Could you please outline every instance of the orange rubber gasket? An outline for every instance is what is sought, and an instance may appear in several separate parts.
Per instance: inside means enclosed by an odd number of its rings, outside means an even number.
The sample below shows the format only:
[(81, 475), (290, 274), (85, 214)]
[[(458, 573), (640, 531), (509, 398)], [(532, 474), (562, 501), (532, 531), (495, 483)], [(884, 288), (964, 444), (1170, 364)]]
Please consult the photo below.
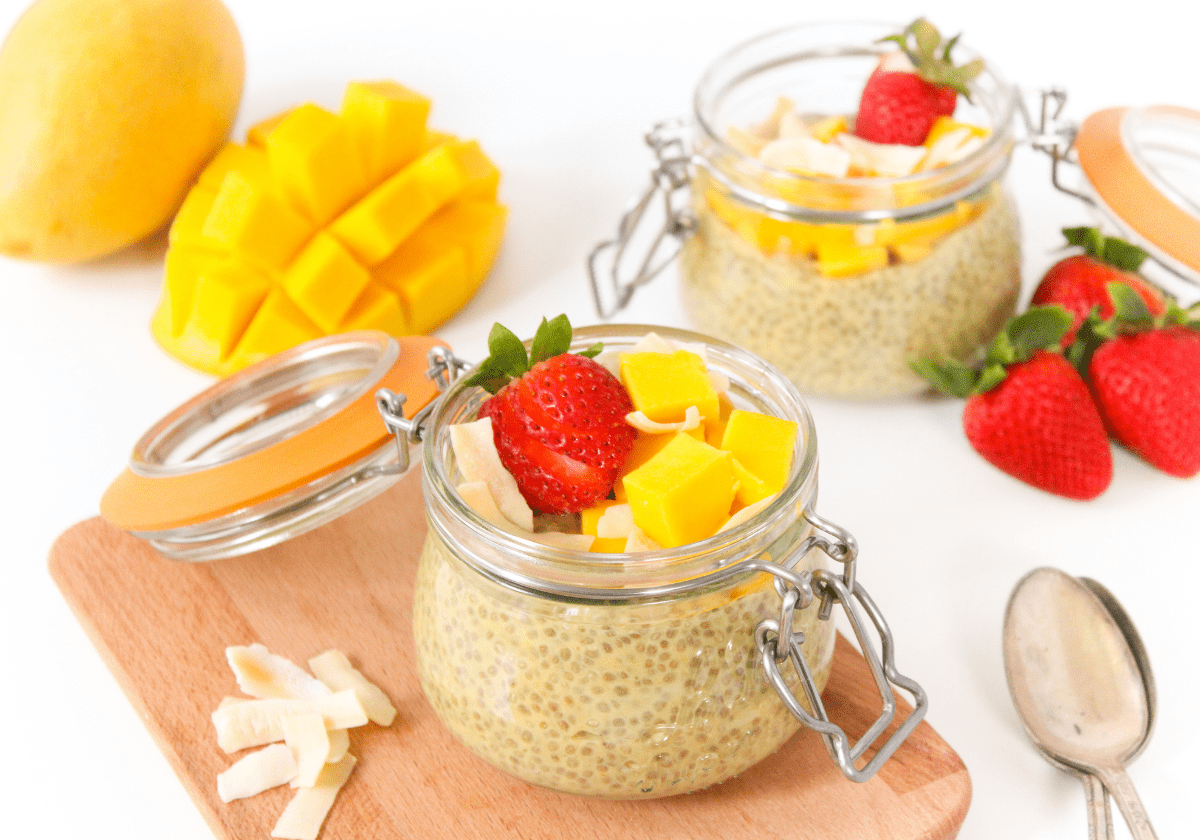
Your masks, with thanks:
[[(1164, 195), (1141, 171), (1121, 140), (1121, 122), (1129, 108), (1114, 108), (1100, 111), (1087, 118), (1080, 127), (1075, 142), (1081, 168), (1102, 201), (1126, 223), (1148, 241), (1191, 269), (1200, 272), (1200, 222)], [(1200, 122), (1200, 112), (1173, 106), (1155, 106), (1147, 111), (1177, 116)]]
[(409, 418), (435, 398), (438, 392), (435, 383), (426, 377), (428, 349), (446, 344), (431, 336), (410, 336), (399, 339), (401, 348), (397, 361), (375, 386), (330, 417), (283, 440), (232, 461), (192, 473), (166, 476), (141, 476), (126, 468), (104, 493), (100, 503), (101, 516), (122, 530), (150, 533), (199, 524), (271, 499), (362, 459), (392, 439), (376, 409), (375, 392), (379, 387), (405, 394), (404, 415)]

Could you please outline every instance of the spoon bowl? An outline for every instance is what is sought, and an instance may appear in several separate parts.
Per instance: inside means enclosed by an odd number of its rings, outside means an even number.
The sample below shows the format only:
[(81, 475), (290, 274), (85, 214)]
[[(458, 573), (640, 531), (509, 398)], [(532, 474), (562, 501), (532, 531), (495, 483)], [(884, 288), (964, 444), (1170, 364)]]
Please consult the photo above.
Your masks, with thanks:
[(1152, 727), (1154, 690), (1147, 657), (1135, 630), (1130, 637), (1120, 624), (1133, 625), (1112, 596), (1053, 568), (1035, 569), (1019, 581), (1009, 600), (1004, 623), (1004, 654), (1006, 674), (1013, 699), (1028, 735), (1048, 756), (1078, 771), (1098, 777), (1113, 796), (1126, 819), (1135, 840), (1151, 840), (1156, 837), (1140, 801), (1123, 768), (1144, 747)]

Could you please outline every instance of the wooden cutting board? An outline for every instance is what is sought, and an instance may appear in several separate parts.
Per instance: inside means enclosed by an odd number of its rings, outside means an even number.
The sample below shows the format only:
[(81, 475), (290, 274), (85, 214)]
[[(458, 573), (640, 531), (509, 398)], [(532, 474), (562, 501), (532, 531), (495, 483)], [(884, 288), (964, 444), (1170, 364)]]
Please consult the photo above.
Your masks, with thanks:
[[(830, 761), (818, 737), (805, 729), (778, 752), (732, 781), (700, 793), (641, 802), (602, 801), (559, 794), (520, 782), (476, 758), (443, 728), (420, 692), (410, 628), (414, 571), (425, 529), (418, 470), (385, 493), (328, 525), (258, 554), (196, 565), (164, 559), (145, 544), (96, 517), (72, 527), (53, 545), (49, 565), (52, 577), (219, 840), (264, 840), (293, 792), (286, 786), (225, 805), (217, 798), (215, 776), (233, 762), (217, 746), (210, 715), (224, 695), (239, 693), (224, 658), (225, 646), (258, 642), (299, 663), (328, 648), (339, 648), (392, 698), (401, 714), (388, 730), (371, 725), (351, 731), (351, 750), (360, 760), (327, 819), (321, 837), (330, 840), (372, 840), (376, 838), (615, 838), (638, 840), (842, 837), (887, 840), (941, 840), (955, 836), (967, 812), (971, 787), (964, 763), (924, 722), (871, 782), (848, 782)], [(833, 670), (824, 698), (831, 717), (856, 737), (878, 713), (867, 665), (849, 643), (839, 637)]]

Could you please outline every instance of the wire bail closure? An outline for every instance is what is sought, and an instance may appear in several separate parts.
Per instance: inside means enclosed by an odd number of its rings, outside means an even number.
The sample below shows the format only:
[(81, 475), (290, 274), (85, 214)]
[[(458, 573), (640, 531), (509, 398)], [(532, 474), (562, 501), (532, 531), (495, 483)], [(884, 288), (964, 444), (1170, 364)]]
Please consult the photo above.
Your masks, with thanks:
[[(862, 783), (869, 780), (914, 730), (928, 711), (928, 697), (919, 684), (895, 670), (894, 639), (883, 615), (855, 577), (858, 544), (849, 532), (809, 510), (803, 514), (815, 531), (780, 563), (758, 560), (747, 564), (747, 568), (772, 574), (775, 588), (781, 599), (780, 618), (760, 621), (754, 635), (766, 676), (788, 709), (803, 725), (820, 733), (830, 756), (849, 780)], [(882, 702), (881, 715), (853, 745), (842, 728), (830, 721), (803, 653), (804, 633), (792, 631), (794, 612), (807, 607), (820, 597), (819, 620), (830, 620), (835, 602), (843, 607), (869, 667)], [(913, 710), (861, 768), (855, 764), (894, 720), (897, 704), (893, 686), (905, 690), (914, 700)], [(844, 565), (841, 576), (823, 570), (796, 572), (793, 567), (813, 549), (819, 549)], [(808, 711), (788, 686), (780, 667), (790, 660), (798, 675), (812, 712)], [(880, 650), (878, 654), (858, 608), (865, 610), (879, 638)]]
[[(435, 399), (422, 408), (410, 419), (404, 416), (403, 409), (407, 399), (404, 393), (396, 393), (386, 388), (381, 388), (375, 394), (376, 406), (388, 431), (394, 435), (399, 460), (397, 465), (388, 469), (398, 473), (406, 472), (410, 465), (410, 446), (421, 442), (426, 422), (439, 400)], [(428, 368), (425, 376), (434, 382), (440, 395), (445, 393), (453, 382), (472, 365), (453, 354), (448, 348), (440, 346), (430, 349), (427, 355)]]
[[(684, 239), (695, 229), (696, 221), (685, 205), (684, 197), (691, 180), (689, 169), (692, 161), (686, 142), (688, 127), (684, 120), (677, 118), (657, 123), (643, 137), (654, 153), (659, 165), (650, 172), (650, 184), (627, 209), (620, 220), (616, 237), (602, 242), (593, 249), (588, 258), (588, 269), (597, 315), (604, 320), (610, 318), (627, 305), (635, 290), (649, 282), (664, 270), (679, 253)], [(660, 196), (663, 203), (663, 220), (631, 276), (623, 280), (621, 269), (633, 237), (645, 223), (647, 211)], [(607, 272), (602, 272), (598, 261), (607, 251), (614, 251)]]

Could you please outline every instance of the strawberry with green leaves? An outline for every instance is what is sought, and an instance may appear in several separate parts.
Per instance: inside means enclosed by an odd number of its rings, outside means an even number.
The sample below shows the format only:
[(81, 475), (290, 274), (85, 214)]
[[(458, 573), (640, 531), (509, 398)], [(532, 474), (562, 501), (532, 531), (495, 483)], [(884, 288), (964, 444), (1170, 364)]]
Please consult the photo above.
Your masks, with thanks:
[(1067, 498), (1082, 500), (1097, 498), (1110, 484), (1113, 472), (1111, 451), (1105, 429), (1087, 386), (1074, 367), (1056, 351), (1061, 337), (1071, 325), (1071, 315), (1059, 306), (1034, 307), (1010, 321), (989, 347), (983, 366), (977, 370), (956, 363), (914, 362), (912, 368), (948, 395), (967, 398), (962, 420), (966, 437), (974, 449), (997, 468), (1033, 486)]
[(882, 40), (896, 42), (912, 67), (890, 70), (886, 57), (867, 80), (860, 98), (854, 133), (863, 139), (882, 144), (922, 145), (938, 116), (953, 116), (960, 93), (970, 101), (969, 85), (983, 70), (983, 60), (975, 59), (960, 67), (953, 65), (951, 54), (959, 36), (944, 42), (938, 30), (925, 19), (917, 19), (900, 33)]
[(529, 351), (511, 331), (496, 323), (489, 336), (489, 356), (471, 375), (466, 384), (480, 386), (493, 395), (480, 407), (479, 416), (492, 419), (493, 436), (502, 465), (512, 474), (523, 497), (535, 510), (551, 514), (577, 513), (607, 497), (633, 445), (637, 432), (624, 418), (634, 408), (623, 386), (608, 370), (591, 359), (603, 349), (599, 343), (577, 354), (569, 354), (572, 332), (567, 316), (562, 315), (540, 324)]
[(1200, 323), (1169, 300), (1164, 310), (1156, 314), (1149, 308), (1139, 290), (1127, 284), (1115, 282), (1107, 286), (1111, 316), (1103, 319), (1095, 312), (1080, 327), (1078, 339), (1067, 352), (1084, 374), (1108, 431), (1117, 442), (1165, 473), (1184, 478), (1200, 474)]
[(1069, 244), (1083, 249), (1083, 253), (1070, 256), (1059, 261), (1049, 269), (1035, 290), (1031, 301), (1032, 305), (1060, 304), (1075, 315), (1074, 326), (1063, 336), (1062, 345), (1064, 349), (1074, 341), (1076, 331), (1093, 308), (1097, 308), (1101, 319), (1108, 319), (1115, 313), (1107, 289), (1109, 283), (1120, 282), (1135, 290), (1150, 313), (1156, 316), (1164, 313), (1166, 306), (1163, 294), (1136, 274), (1147, 255), (1146, 251), (1119, 238), (1105, 237), (1096, 227), (1063, 228), (1063, 233)]

